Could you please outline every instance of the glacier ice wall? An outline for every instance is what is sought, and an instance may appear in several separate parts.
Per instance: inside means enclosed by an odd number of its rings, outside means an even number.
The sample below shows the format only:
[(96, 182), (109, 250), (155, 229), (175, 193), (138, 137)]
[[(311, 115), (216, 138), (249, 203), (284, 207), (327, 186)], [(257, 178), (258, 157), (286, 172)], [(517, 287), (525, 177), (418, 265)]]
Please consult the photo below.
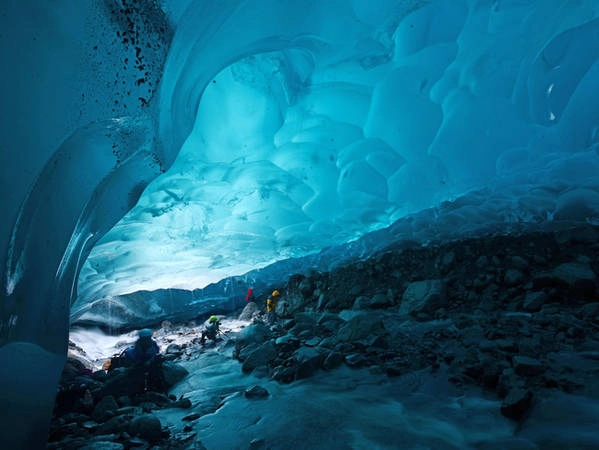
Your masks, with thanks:
[(0, 313), (0, 365), (16, 369), (2, 372), (0, 403), (5, 430), (23, 430), (16, 423), (36, 423), (38, 441), (51, 394), (37, 411), (26, 405), (11, 415), (28, 385), (19, 374), (35, 368), (36, 354), (51, 367), (44, 392), (51, 392), (66, 344), (69, 305), (156, 287), (195, 287), (281, 259), (300, 256), (355, 239), (425, 209), (429, 212), (400, 238), (421, 239), (426, 231), (467, 233), (486, 224), (543, 223), (596, 220), (599, 209), (598, 149), (599, 135), (599, 6), (595, 0), (568, 2), (560, 0), (379, 0), (375, 6), (365, 0), (315, 0), (191, 1), (185, 10), (177, 0), (80, 2), (69, 0), (60, 3), (8, 0), (0, 4), (2, 70), (1, 75), (0, 190), (5, 217), (0, 229), (3, 268)]
[[(598, 113), (598, 7), (594, 2), (528, 1), (382, 1), (374, 9), (366, 2), (344, 0), (324, 2), (196, 2), (181, 15), (162, 80), (159, 112), (161, 141), (179, 155), (170, 171), (152, 184), (136, 206), (92, 251), (79, 280), (80, 302), (139, 290), (172, 287), (191, 289), (280, 260), (312, 253), (356, 238), (426, 208), (438, 209), (434, 226), (440, 233), (458, 230), (464, 233), (491, 223), (542, 222), (561, 220), (594, 220), (599, 204), (597, 171)], [(424, 239), (422, 229), (414, 229), (406, 239)]]
[(154, 121), (149, 105), (159, 78), (169, 39), (168, 27), (163, 12), (152, 3), (125, 10), (113, 2), (80, 2), (67, 0), (61, 3), (8, 0), (0, 4), (0, 50), (3, 62), (1, 74), (0, 187), (4, 220), (0, 224), (0, 246), (3, 266), (0, 299), (0, 418), (0, 439), (6, 448), (44, 448), (57, 385), (66, 355), (70, 303), (76, 296), (76, 282), (80, 268), (97, 239), (113, 226), (136, 202), (146, 185), (163, 171), (162, 153), (155, 144)]

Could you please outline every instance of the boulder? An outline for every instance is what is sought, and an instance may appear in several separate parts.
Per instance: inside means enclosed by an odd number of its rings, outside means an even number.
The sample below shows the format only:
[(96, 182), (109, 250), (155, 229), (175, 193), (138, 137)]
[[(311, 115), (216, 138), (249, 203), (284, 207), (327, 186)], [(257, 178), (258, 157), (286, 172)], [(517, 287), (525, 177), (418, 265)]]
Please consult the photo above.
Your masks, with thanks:
[(312, 336), (317, 333), (317, 323), (320, 313), (306, 312), (296, 313), (294, 316), (295, 324), (290, 331), (297, 336), (300, 336), (304, 332), (308, 332)]
[(102, 435), (109, 434), (118, 434), (124, 431), (127, 431), (132, 417), (131, 415), (120, 415), (112, 418), (108, 420), (97, 428), (97, 433)]
[(322, 368), (326, 370), (330, 370), (337, 367), (344, 361), (344, 357), (342, 353), (333, 351), (327, 354), (324, 359), (322, 364)]
[(449, 271), (453, 268), (455, 264), (456, 258), (455, 252), (451, 251), (449, 251), (443, 255), (439, 263), (439, 267), (444, 273)]
[(166, 354), (170, 354), (177, 355), (181, 354), (182, 351), (181, 346), (175, 343), (170, 343), (172, 344), (169, 344), (165, 351)]
[(305, 278), (299, 283), (298, 288), (299, 292), (300, 291), (302, 296), (306, 299), (307, 299), (311, 298), (313, 294), (314, 288), (313, 282), (311, 278)]
[(184, 379), (189, 373), (184, 367), (178, 364), (171, 362), (163, 362), (162, 367), (162, 371), (167, 390), (169, 389)]
[(234, 357), (243, 360), (240, 356), (243, 350), (249, 347), (253, 347), (257, 348), (272, 337), (272, 333), (266, 325), (262, 323), (256, 323), (242, 329), (236, 338), (235, 342)]
[(595, 319), (599, 317), (599, 302), (592, 302), (594, 303), (590, 303), (586, 304), (580, 308), (579, 312), (580, 316), (584, 317), (585, 318)]
[(538, 375), (544, 372), (545, 370), (544, 366), (538, 360), (524, 356), (514, 356), (512, 359), (512, 363), (515, 373), (519, 375), (526, 376), (533, 376)]
[(511, 259), (511, 263), (514, 268), (521, 270), (526, 270), (529, 268), (529, 264), (527, 260), (524, 258), (520, 256), (513, 256)]
[(306, 378), (312, 375), (321, 366), (322, 356), (316, 349), (309, 347), (301, 347), (294, 353), (293, 358), (295, 359), (297, 366), (296, 379)]
[(361, 296), (357, 297), (352, 308), (357, 309), (378, 309), (385, 308), (392, 305), (392, 301), (386, 295), (378, 293), (371, 297), (369, 296)]
[(537, 292), (531, 292), (527, 293), (523, 303), (523, 310), (530, 312), (536, 312), (540, 310), (549, 300), (549, 296), (543, 291), (539, 291)]
[(503, 401), (501, 408), (501, 413), (506, 417), (518, 421), (528, 412), (532, 404), (533, 395), (530, 390), (519, 388), (511, 389)]
[(379, 335), (384, 334), (386, 331), (380, 317), (369, 313), (363, 313), (354, 317), (340, 328), (337, 337), (341, 342), (352, 342), (364, 339), (374, 334)]
[(432, 280), (417, 281), (409, 284), (403, 295), (399, 313), (405, 315), (411, 314), (414, 315), (421, 313), (425, 313), (432, 314), (438, 309), (446, 305), (446, 291), (444, 283), (440, 280), (436, 279)]
[(366, 357), (360, 353), (354, 353), (346, 356), (345, 359), (346, 364), (350, 367), (357, 368), (366, 365), (367, 361), (368, 361)]
[(336, 332), (341, 325), (346, 321), (340, 317), (339, 314), (335, 314), (326, 312), (322, 313), (317, 322), (318, 327), (322, 330)]
[(275, 345), (278, 351), (283, 352), (289, 352), (294, 350), (298, 348), (300, 344), (300, 340), (294, 335), (289, 333), (280, 337), (275, 340)]
[(271, 376), (272, 379), (283, 383), (289, 383), (295, 380), (296, 374), (296, 366), (291, 367), (285, 366), (278, 366), (273, 369)]
[(246, 321), (250, 321), (256, 316), (260, 313), (260, 309), (256, 303), (254, 302), (248, 302), (240, 314), (238, 318), (239, 320)]
[(119, 407), (115, 399), (112, 395), (107, 395), (102, 398), (96, 405), (93, 410), (91, 416), (94, 420), (98, 422), (102, 422), (112, 417), (119, 408)]
[(251, 399), (263, 399), (268, 397), (269, 396), (269, 392), (264, 388), (260, 386), (255, 385), (245, 390), (245, 394), (244, 392), (246, 398)]
[(253, 351), (249, 354), (243, 363), (242, 368), (243, 373), (250, 373), (256, 368), (260, 366), (265, 366), (278, 355), (273, 341), (268, 341), (263, 344), (259, 346)]
[(576, 262), (564, 263), (558, 266), (549, 273), (540, 274), (535, 277), (535, 284), (542, 287), (554, 285), (558, 283), (568, 286), (575, 294), (579, 295), (590, 296), (595, 292), (596, 286), (596, 276), (589, 264)]
[(137, 436), (151, 443), (156, 443), (160, 441), (162, 436), (162, 426), (160, 420), (154, 414), (144, 414), (144, 415), (136, 417), (130, 422), (129, 429), (129, 434), (133, 436)]
[(507, 269), (504, 275), (504, 284), (510, 287), (513, 287), (521, 283), (524, 279), (524, 275), (520, 270), (516, 269)]

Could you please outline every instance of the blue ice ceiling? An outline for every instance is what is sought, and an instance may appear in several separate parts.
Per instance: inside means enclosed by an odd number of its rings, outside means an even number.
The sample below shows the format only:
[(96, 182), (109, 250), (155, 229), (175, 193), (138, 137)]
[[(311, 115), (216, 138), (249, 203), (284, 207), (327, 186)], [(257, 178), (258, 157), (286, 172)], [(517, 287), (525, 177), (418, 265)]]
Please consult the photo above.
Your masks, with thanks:
[[(14, 0), (3, 5), (3, 52), (12, 64), (3, 67), (2, 190), (8, 219), (2, 226), (5, 262), (3, 330), (20, 330), (15, 336), (32, 336), (45, 307), (60, 316), (70, 302), (56, 304), (52, 298), (66, 298), (80, 307), (91, 301), (143, 289), (173, 287), (194, 288), (286, 258), (301, 256), (349, 241), (428, 208), (434, 220), (409, 229), (405, 239), (424, 239), (450, 231), (465, 234), (490, 223), (547, 222), (558, 220), (594, 221), (598, 212), (599, 72), (599, 6), (593, 1), (379, 1), (376, 8), (364, 1), (196, 1), (183, 8), (181, 2), (106, 1), (91, 5), (65, 0), (63, 8), (30, 2), (37, 7), (29, 10)], [(39, 295), (46, 300), (35, 316), (29, 312)]]
[[(401, 219), (414, 225), (400, 238), (417, 239), (449, 232), (465, 234), (489, 224), (542, 223), (596, 220), (599, 209), (599, 4), (594, 0), (454, 0), (450, 1), (352, 0), (259, 0), (163, 1), (106, 0), (102, 2), (7, 0), (0, 4), (0, 82), (0, 190), (4, 220), (0, 224), (0, 249), (4, 264), (0, 310), (0, 362), (21, 358), (23, 366), (43, 360), (58, 374), (68, 328), (69, 305), (142, 289), (199, 286), (285, 258), (304, 255), (357, 238)], [(426, 209), (430, 220), (417, 222), (405, 218)]]
[(166, 287), (197, 288), (230, 274), (240, 274), (283, 258), (299, 256), (354, 239), (367, 232), (384, 227), (404, 216), (454, 200), (484, 186), (490, 189), (485, 205), (473, 204), (480, 212), (462, 220), (472, 226), (490, 221), (540, 221), (567, 216), (582, 220), (593, 217), (599, 205), (597, 193), (599, 161), (594, 145), (598, 141), (599, 26), (596, 2), (467, 1), (378, 1), (375, 9), (370, 2), (344, 0), (321, 2), (247, 2), (196, 2), (180, 19), (164, 72), (158, 104), (160, 142), (178, 157), (169, 171), (151, 184), (139, 202), (93, 250), (78, 280), (81, 300), (143, 289)]

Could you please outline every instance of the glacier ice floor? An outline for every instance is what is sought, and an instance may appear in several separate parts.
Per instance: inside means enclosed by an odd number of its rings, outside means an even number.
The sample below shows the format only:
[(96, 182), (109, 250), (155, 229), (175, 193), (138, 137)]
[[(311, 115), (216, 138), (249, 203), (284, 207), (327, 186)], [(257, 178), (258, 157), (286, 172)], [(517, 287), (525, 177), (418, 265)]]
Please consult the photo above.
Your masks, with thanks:
[[(596, 426), (599, 421), (599, 406), (591, 399), (562, 394), (545, 399), (541, 407), (534, 408), (530, 417), (520, 427), (500, 414), (500, 400), (474, 387), (459, 390), (448, 381), (442, 369), (433, 374), (426, 370), (392, 378), (368, 369), (354, 369), (344, 366), (334, 370), (317, 372), (313, 377), (288, 384), (281, 384), (259, 375), (242, 373), (240, 363), (232, 357), (235, 333), (246, 323), (235, 320), (223, 320), (224, 339), (214, 346), (198, 347), (185, 353), (188, 357), (177, 361), (191, 373), (171, 390), (171, 394), (188, 398), (192, 401), (192, 409), (166, 409), (153, 412), (176, 438), (188, 440), (190, 448), (198, 448), (200, 442), (208, 449), (399, 449), (584, 449), (599, 448)], [(78, 329), (71, 332), (71, 340), (86, 350), (87, 356), (98, 364), (134, 340), (134, 333), (116, 337), (107, 336), (98, 331)], [(197, 337), (197, 330), (189, 327), (174, 328), (166, 332), (159, 330), (155, 335), (163, 352), (170, 343), (183, 344), (192, 337)], [(255, 385), (265, 388), (270, 395), (262, 399), (247, 399), (243, 392)], [(181, 419), (198, 412), (199, 418), (187, 422)]]

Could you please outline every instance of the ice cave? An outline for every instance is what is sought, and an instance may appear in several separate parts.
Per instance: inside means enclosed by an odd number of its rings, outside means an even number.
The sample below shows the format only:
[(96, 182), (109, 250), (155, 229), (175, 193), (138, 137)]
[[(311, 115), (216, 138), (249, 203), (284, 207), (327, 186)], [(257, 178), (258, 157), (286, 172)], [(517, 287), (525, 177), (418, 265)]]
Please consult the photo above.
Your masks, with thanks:
[[(185, 321), (217, 310), (225, 315), (244, 307), (247, 287), (262, 295), (295, 276), (314, 276), (363, 261), (385, 249), (424, 248), (468, 239), (599, 227), (599, 3), (595, 0), (135, 0), (5, 0), (0, 3), (0, 124), (0, 196), (4, 219), (0, 223), (0, 439), (3, 448), (45, 448), (59, 380), (65, 364), (71, 326), (129, 331), (170, 321)], [(360, 403), (361, 421), (372, 427), (331, 438), (318, 426), (319, 441), (288, 447), (265, 430), (262, 438), (211, 442), (216, 432), (181, 448), (567, 448), (597, 448), (599, 386), (591, 389), (581, 374), (586, 390), (564, 407), (573, 415), (584, 412), (585, 418), (556, 437), (538, 431), (561, 425), (559, 417), (534, 415), (518, 429), (500, 414), (477, 423), (496, 439), (494, 444), (468, 429), (466, 415), (477, 417), (486, 403), (461, 396), (460, 423), (443, 424), (444, 408), (421, 413), (419, 425), (410, 422), (416, 396), (402, 398), (395, 407)], [(531, 266), (512, 256), (513, 267), (500, 269), (506, 291), (523, 296), (526, 317), (535, 316), (532, 288), (554, 300), (562, 291), (551, 280), (577, 277), (571, 284), (585, 301), (581, 338), (574, 325), (564, 327), (564, 339), (585, 339), (585, 347), (575, 354), (586, 361), (585, 373), (599, 375), (599, 318), (596, 259), (590, 253), (556, 267), (538, 257), (557, 278), (533, 277)], [(375, 418), (400, 414), (392, 429), (406, 425), (410, 439), (381, 440)], [(239, 417), (249, 410), (236, 398), (217, 411), (223, 418), (236, 405)], [(343, 402), (323, 393), (322, 404), (343, 409)], [(292, 383), (287, 394), (300, 401), (304, 392)], [(306, 439), (311, 429), (305, 424), (295, 439)], [(595, 251), (598, 241), (587, 238), (585, 249)], [(238, 433), (230, 422), (221, 434)], [(284, 401), (274, 402), (267, 410), (286, 407)], [(424, 282), (428, 277), (411, 275), (410, 282)], [(417, 287), (403, 285), (403, 298)], [(388, 331), (400, 324), (384, 319)], [(437, 266), (453, 261), (448, 252)], [(496, 299), (504, 285), (494, 282)], [(355, 315), (341, 311), (342, 323)], [(536, 396), (534, 404), (555, 399)], [(96, 448), (132, 448), (118, 444)]]

